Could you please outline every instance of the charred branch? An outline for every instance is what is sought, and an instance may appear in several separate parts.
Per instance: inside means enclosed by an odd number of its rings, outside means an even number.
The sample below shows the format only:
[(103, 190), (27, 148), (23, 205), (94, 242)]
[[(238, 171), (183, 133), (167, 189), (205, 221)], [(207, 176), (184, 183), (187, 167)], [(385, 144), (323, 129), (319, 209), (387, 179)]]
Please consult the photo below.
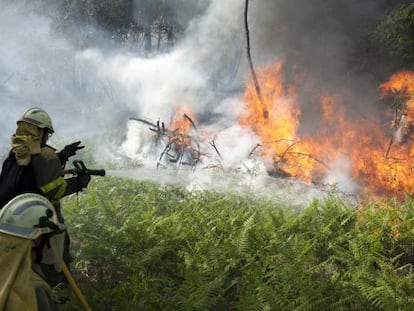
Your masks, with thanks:
[[(292, 177), (292, 175), (286, 170), (281, 167), (285, 161), (287, 155), (291, 155), (302, 156), (310, 158), (321, 165), (327, 170), (330, 171), (330, 167), (321, 160), (310, 154), (305, 153), (301, 152), (291, 151), (292, 147), (299, 143), (294, 141), (285, 139), (280, 139), (271, 143), (291, 142), (291, 144), (281, 153), (277, 155), (278, 159), (274, 163), (274, 171), (268, 171), (269, 175), (276, 177)], [(249, 156), (253, 154), (257, 148), (262, 147), (262, 145), (257, 144), (250, 153)]]
[(144, 119), (137, 118), (131, 117), (130, 116), (129, 120), (133, 120), (136, 121), (141, 122), (148, 125), (153, 127), (154, 128), (158, 127), (157, 126), (157, 125), (151, 122)]
[(263, 117), (264, 119), (268, 119), (268, 112), (267, 107), (262, 96), (260, 87), (254, 67), (251, 55), (250, 46), (250, 34), (248, 20), (248, 14), (249, 0), (246, 0), (245, 3), (244, 19), (245, 23), (246, 43), (247, 56), (250, 69), (254, 83), (257, 96), (262, 106), (262, 111)]
[(161, 163), (161, 161), (164, 156), (168, 151), (170, 149), (171, 143), (168, 143), (163, 150), (160, 155), (159, 159), (157, 163), (157, 170), (160, 167)]
[(283, 159), (284, 159), (284, 158), (291, 148), (295, 145), (296, 145), (296, 142), (293, 143), (285, 149), (285, 150), (281, 155), (279, 161)]
[(250, 152), (248, 156), (248, 158), (250, 158), (258, 148), (262, 146), (261, 144), (256, 144), (256, 145)]
[(151, 122), (144, 119), (136, 118), (129, 118), (129, 120), (132, 120), (144, 123), (145, 124), (150, 126), (149, 129), (157, 134), (157, 136), (158, 140), (161, 136), (166, 135), (168, 136), (168, 132), (165, 127), (164, 122), (161, 123), (161, 127), (160, 125), (160, 121), (158, 120), (155, 124)]
[(195, 130), (198, 130), (196, 126), (195, 125), (195, 124), (191, 118), (185, 113), (184, 114), (184, 118), (188, 120), (191, 124)]
[(330, 171), (331, 170), (329, 166), (324, 163), (324, 162), (309, 154), (300, 152), (288, 152), (285, 154), (292, 154), (302, 156), (308, 157), (312, 159), (314, 161), (318, 163), (328, 170)]
[[(167, 163), (173, 163), (178, 165), (178, 168), (184, 165), (195, 167), (200, 162), (202, 153), (200, 151), (200, 146), (196, 139), (191, 136), (181, 133), (181, 129), (179, 128), (173, 130), (169, 130), (165, 127), (165, 123), (159, 120), (155, 123), (144, 119), (131, 117), (129, 120), (137, 121), (149, 126), (149, 130), (155, 133), (157, 141), (161, 141), (164, 139), (166, 144), (160, 155), (156, 165), (157, 169), (161, 167), (166, 167), (162, 163), (163, 160)], [(190, 122), (193, 128), (197, 130), (196, 126), (192, 119), (186, 114), (182, 116)]]
[(218, 149), (214, 141), (214, 140), (209, 143), (212, 147), (213, 147), (217, 154), (220, 158), (221, 159), (223, 159), (221, 154)]
[[(193, 169), (201, 162), (203, 157), (209, 155), (200, 151), (199, 137), (196, 135), (194, 136), (183, 133), (183, 129), (179, 128), (172, 130), (167, 129), (164, 123), (159, 120), (155, 123), (141, 118), (130, 118), (130, 120), (134, 120), (149, 126), (150, 130), (156, 133), (156, 140), (165, 144), (160, 154), (156, 165), (157, 169), (162, 168), (167, 168), (173, 165), (177, 170), (184, 166), (190, 167)], [(279, 144), (285, 148), (278, 148), (281, 152), (276, 153), (273, 162), (273, 168), (268, 171), (269, 176), (286, 178), (290, 177), (294, 177), (290, 171), (289, 165), (293, 165), (292, 156), (308, 157), (328, 170), (331, 170), (325, 163), (313, 155), (302, 152), (295, 151), (294, 147), (300, 143), (296, 141), (287, 139), (281, 139), (274, 141), (255, 145), (249, 153), (247, 158), (250, 158), (261, 148), (265, 145), (274, 144)], [(215, 152), (222, 161), (223, 157), (218, 148), (214, 140), (208, 142)], [(187, 114), (183, 114), (183, 118), (191, 124), (192, 128), (198, 131), (196, 124)], [(208, 166), (205, 168), (218, 168), (223, 169), (221, 164)], [(242, 164), (249, 170), (250, 170), (243, 162)]]
[(288, 178), (292, 177), (292, 175), (286, 171), (281, 168), (277, 166), (274, 166), (272, 170), (267, 170), (267, 174), (272, 177), (281, 178)]

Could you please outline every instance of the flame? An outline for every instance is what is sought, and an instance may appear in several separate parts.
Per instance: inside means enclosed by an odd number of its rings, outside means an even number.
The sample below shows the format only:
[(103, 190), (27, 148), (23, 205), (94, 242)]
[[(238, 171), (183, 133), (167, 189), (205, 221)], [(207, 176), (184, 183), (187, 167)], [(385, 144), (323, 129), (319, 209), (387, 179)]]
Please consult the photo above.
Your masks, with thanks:
[(194, 140), (194, 137), (189, 134), (192, 127), (195, 128), (195, 118), (188, 106), (184, 105), (177, 108), (172, 122), (169, 128), (170, 133), (168, 136), (169, 140), (168, 144), (170, 145), (172, 150), (178, 157), (182, 157), (186, 155), (190, 158), (187, 160), (187, 164), (194, 165), (199, 162), (200, 154), (197, 144)]
[(184, 134), (189, 132), (190, 130), (192, 125), (189, 119), (189, 118), (193, 121), (195, 121), (195, 118), (193, 114), (189, 108), (185, 106), (181, 106), (176, 109), (175, 114), (171, 123), (170, 128), (171, 131), (176, 131), (180, 134)]
[(394, 106), (395, 115), (392, 121), (392, 127), (396, 130), (396, 134), (398, 134), (398, 140), (401, 141), (404, 135), (409, 136), (412, 140), (412, 129), (410, 128), (414, 122), (414, 72), (408, 71), (401, 71), (391, 76), (389, 81), (380, 85), (380, 89), (382, 92), (382, 98), (391, 93), (395, 99)]
[[(398, 122), (392, 122), (384, 111), (380, 116), (365, 117), (352, 115), (353, 111), (347, 111), (341, 95), (327, 94), (318, 96), (317, 101), (320, 117), (311, 134), (301, 134), (301, 122), (302, 112), (299, 107), (298, 86), (294, 86), (301, 81), (294, 81), (290, 84), (286, 83), (283, 76), (283, 60), (273, 65), (257, 70), (263, 99), (269, 111), (269, 119), (264, 119), (260, 113), (261, 107), (252, 82), (248, 84), (244, 95), (245, 111), (239, 121), (241, 125), (251, 128), (261, 139), (262, 155), (273, 163), (271, 170), (309, 182), (319, 183), (328, 181), (340, 164), (350, 163), (348, 170), (351, 178), (359, 185), (360, 194), (383, 195), (394, 195), (401, 196), (404, 192), (412, 194), (414, 175), (411, 159), (414, 154), (414, 144), (409, 134), (414, 122), (414, 72), (406, 71), (393, 75), (390, 80), (379, 86), (383, 96), (398, 94), (398, 106), (401, 111), (398, 115)], [(396, 139), (398, 128), (406, 140)], [(397, 124), (398, 126), (387, 126), (387, 124)]]
[(391, 92), (395, 93), (399, 92), (404, 91), (407, 93), (411, 93), (411, 104), (413, 101), (412, 95), (414, 92), (414, 72), (406, 70), (404, 70), (395, 74), (390, 77), (389, 81), (386, 82), (380, 85), (380, 89), (382, 90), (382, 94), (384, 97), (387, 93)]

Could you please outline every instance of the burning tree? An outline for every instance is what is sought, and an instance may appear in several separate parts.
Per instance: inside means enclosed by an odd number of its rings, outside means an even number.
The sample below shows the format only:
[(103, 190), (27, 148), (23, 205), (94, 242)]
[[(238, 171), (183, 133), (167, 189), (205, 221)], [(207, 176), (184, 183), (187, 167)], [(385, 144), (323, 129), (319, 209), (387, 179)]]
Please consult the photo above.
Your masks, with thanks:
[(394, 131), (394, 135), (390, 141), (387, 151), (386, 158), (390, 155), (392, 146), (394, 143), (413, 142), (414, 112), (414, 72), (406, 71), (402, 71), (395, 74), (389, 79), (389, 81), (380, 85), (383, 97), (390, 96), (392, 100), (393, 117), (391, 123), (391, 127)]

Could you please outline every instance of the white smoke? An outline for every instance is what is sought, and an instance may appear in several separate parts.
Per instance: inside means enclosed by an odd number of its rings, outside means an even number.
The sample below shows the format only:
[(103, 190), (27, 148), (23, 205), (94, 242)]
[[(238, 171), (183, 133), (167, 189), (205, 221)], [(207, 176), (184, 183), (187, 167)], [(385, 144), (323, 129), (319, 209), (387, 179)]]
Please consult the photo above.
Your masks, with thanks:
[[(228, 99), (210, 100), (216, 96), (208, 89), (212, 80), (221, 77), (222, 71), (235, 54), (240, 55), (241, 39), (238, 30), (242, 16), (233, 12), (242, 12), (240, 1), (229, 1), (223, 5), (214, 0), (204, 16), (192, 22), (188, 34), (171, 53), (159, 55), (151, 58), (140, 57), (124, 50), (80, 49), (62, 35), (54, 30), (55, 24), (51, 19), (23, 6), (5, 3), (0, 13), (0, 94), (2, 109), (1, 120), (2, 128), (0, 141), (4, 151), (8, 149), (10, 137), (14, 130), (16, 121), (26, 109), (32, 106), (39, 106), (48, 111), (53, 120), (56, 133), (52, 141), (79, 139), (85, 139), (91, 142), (100, 141), (99, 148), (103, 148), (102, 144), (115, 141), (122, 146), (121, 151), (128, 151), (126, 156), (133, 156), (131, 150), (143, 151), (146, 147), (133, 145), (146, 143), (134, 138), (134, 134), (128, 133), (128, 117), (140, 117), (155, 121), (159, 119), (169, 123), (177, 107), (185, 105), (195, 114), (209, 110), (222, 113), (224, 118), (235, 117), (233, 111), (229, 111)], [(240, 44), (234, 44), (237, 37)], [(125, 135), (126, 141), (120, 141)]]
[(90, 66), (100, 80), (108, 81), (118, 90), (118, 94), (121, 96), (125, 106), (134, 114), (131, 117), (141, 116), (155, 120), (159, 118), (167, 120), (173, 115), (175, 108), (181, 104), (197, 102), (196, 92), (204, 87), (205, 82), (200, 73), (193, 70), (192, 66), (185, 65), (183, 54), (180, 50), (175, 51), (170, 54), (161, 55), (150, 59), (135, 57), (123, 54), (106, 57), (99, 50), (87, 50), (77, 53), (79, 63), (85, 66)]
[(344, 157), (338, 158), (330, 165), (330, 170), (323, 180), (324, 183), (337, 186), (340, 190), (346, 193), (355, 194), (353, 193), (358, 193), (359, 189), (359, 185), (354, 181), (351, 175), (352, 165), (351, 161)]
[[(177, 107), (185, 105), (196, 115), (215, 114), (214, 124), (209, 124), (199, 130), (206, 130), (210, 136), (202, 147), (207, 151), (205, 166), (219, 162), (220, 167), (234, 172), (241, 171), (247, 179), (224, 181), (226, 174), (220, 175), (220, 184), (215, 175), (206, 175), (207, 169), (185, 178), (190, 188), (196, 188), (206, 184), (214, 184), (232, 188), (229, 184), (259, 189), (269, 189), (274, 193), (266, 173), (265, 165), (260, 157), (250, 158), (250, 151), (260, 142), (249, 130), (239, 127), (235, 121), (242, 110), (241, 93), (231, 91), (242, 87), (245, 81), (246, 69), (243, 15), (244, 2), (239, 0), (211, 1), (205, 14), (192, 21), (183, 40), (179, 41), (172, 52), (148, 58), (133, 54), (125, 49), (80, 48), (56, 31), (50, 18), (10, 5), (4, 6), (0, 12), (0, 103), (2, 112), (0, 116), (0, 142), (2, 154), (6, 154), (10, 143), (10, 137), (15, 128), (15, 122), (26, 109), (32, 106), (43, 107), (52, 117), (56, 133), (52, 142), (84, 140), (100, 155), (94, 160), (103, 164), (126, 157), (134, 164), (154, 169), (159, 156), (153, 151), (164, 147), (155, 145), (152, 133), (147, 127), (128, 120), (129, 117), (137, 117), (155, 121), (160, 120), (169, 123)], [(303, 199), (313, 197), (314, 189), (304, 187)], [(213, 139), (221, 156), (209, 144)], [(307, 197), (304, 192), (313, 194)]]

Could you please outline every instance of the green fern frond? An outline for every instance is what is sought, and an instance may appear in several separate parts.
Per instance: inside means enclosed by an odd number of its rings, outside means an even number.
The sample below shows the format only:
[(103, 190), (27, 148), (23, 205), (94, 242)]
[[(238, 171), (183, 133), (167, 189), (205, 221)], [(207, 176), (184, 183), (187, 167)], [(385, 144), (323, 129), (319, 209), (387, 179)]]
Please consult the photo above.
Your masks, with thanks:
[(240, 229), (240, 235), (236, 242), (237, 247), (239, 252), (242, 254), (246, 254), (250, 252), (250, 239), (249, 241), (251, 229), (252, 230), (254, 228), (255, 224), (255, 219), (256, 215), (254, 212), (251, 216), (246, 219)]

